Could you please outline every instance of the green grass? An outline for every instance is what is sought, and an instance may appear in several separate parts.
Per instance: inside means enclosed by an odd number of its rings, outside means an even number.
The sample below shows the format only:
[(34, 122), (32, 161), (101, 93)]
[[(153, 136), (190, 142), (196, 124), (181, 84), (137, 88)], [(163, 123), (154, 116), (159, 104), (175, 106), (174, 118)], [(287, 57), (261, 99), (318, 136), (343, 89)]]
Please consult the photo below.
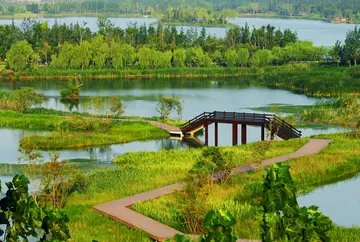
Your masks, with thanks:
[(283, 113), (287, 113), (294, 114), (303, 112), (305, 110), (309, 110), (313, 109), (314, 106), (310, 105), (275, 105), (274, 103), (274, 105), (258, 107), (256, 107), (250, 108), (255, 111), (265, 112), (269, 112), (278, 113), (278, 112)]
[[(316, 187), (353, 176), (360, 171), (360, 143), (355, 139), (350, 139), (343, 134), (336, 135), (323, 135), (318, 138), (333, 138), (333, 143), (326, 149), (314, 156), (307, 156), (289, 162), (292, 166), (291, 172), (298, 187), (299, 194), (303, 194), (311, 191)], [(235, 215), (238, 222), (235, 226), (235, 232), (238, 237), (250, 239), (259, 239), (260, 231), (259, 223), (256, 220), (263, 176), (263, 172), (259, 171), (235, 176), (228, 184), (223, 185), (215, 184), (209, 195), (208, 202), (208, 206), (213, 209), (217, 209), (224, 208), (228, 209)], [(176, 195), (172, 195), (134, 205), (133, 209), (154, 219), (180, 230), (184, 231), (184, 227), (176, 214)], [(360, 235), (360, 229), (352, 228), (337, 228), (331, 232), (332, 241), (359, 241)]]
[[(151, 241), (148, 235), (138, 230), (130, 229), (126, 226), (102, 216), (91, 209), (92, 206), (144, 192), (181, 181), (185, 176), (194, 163), (201, 150), (193, 149), (188, 150), (149, 152), (142, 152), (130, 153), (123, 155), (115, 160), (117, 165), (110, 167), (100, 166), (92, 171), (89, 175), (90, 185), (83, 194), (74, 194), (70, 199), (66, 207), (66, 211), (69, 216), (71, 221), (69, 225), (73, 241), (89, 241), (95, 239), (101, 242), (110, 241)], [(273, 150), (266, 155), (272, 157), (292, 152), (296, 150), (307, 141), (302, 139), (301, 140), (283, 141), (275, 142)], [(252, 161), (244, 158), (250, 155), (255, 144), (249, 144), (244, 146), (221, 148), (232, 150), (238, 154), (239, 158), (239, 163), (246, 163)]]
[[(74, 73), (80, 73), (83, 79), (98, 79), (133, 78), (197, 78), (220, 77), (236, 77), (241, 76), (256, 84), (276, 88), (280, 88), (302, 93), (308, 96), (323, 97), (339, 96), (345, 93), (350, 93), (356, 95), (360, 95), (360, 76), (353, 72), (351, 68), (345, 67), (323, 67), (318, 63), (308, 64), (310, 65), (292, 63), (281, 66), (268, 66), (261, 68), (256, 67), (242, 68), (236, 67), (232, 68), (216, 67), (201, 68), (203, 67), (179, 68), (176, 67), (159, 69), (124, 69), (117, 71), (113, 69), (89, 70), (61, 70), (49, 69), (47, 72), (44, 68), (40, 67), (31, 71), (26, 71), (21, 73), (17, 73), (15, 79), (25, 80), (56, 79), (68, 80), (73, 78)], [(10, 77), (4, 77), (7, 81)]]
[(108, 132), (72, 132), (74, 131), (64, 132), (54, 131), (45, 135), (29, 135), (22, 138), (20, 142), (21, 146), (31, 147), (35, 149), (45, 150), (77, 148), (93, 146), (110, 145), (112, 144), (125, 143), (136, 141), (167, 138), (169, 134), (148, 123), (139, 121), (134, 122), (130, 121), (120, 121), (112, 124)]
[(170, 22), (161, 21), (159, 22), (151, 23), (154, 25), (158, 25), (160, 24), (164, 26), (192, 26), (209, 27), (220, 27), (224, 28), (233, 27), (237, 25), (231, 23), (223, 24), (213, 24), (209, 23), (191, 22), (180, 22), (182, 21)]
[[(73, 119), (56, 115), (32, 114), (21, 114), (14, 111), (6, 110), (0, 110), (0, 127), (4, 127), (22, 129), (51, 131), (51, 133), (40, 135), (29, 135), (22, 138), (21, 145), (37, 149), (47, 150), (51, 149), (74, 148), (92, 146), (107, 145), (121, 143), (125, 143), (139, 140), (160, 139), (168, 137), (168, 134), (160, 129), (142, 120), (136, 121), (129, 121), (125, 120), (119, 121), (113, 121), (105, 119), (80, 119), (77, 117)], [(109, 125), (109, 129), (104, 127)]]

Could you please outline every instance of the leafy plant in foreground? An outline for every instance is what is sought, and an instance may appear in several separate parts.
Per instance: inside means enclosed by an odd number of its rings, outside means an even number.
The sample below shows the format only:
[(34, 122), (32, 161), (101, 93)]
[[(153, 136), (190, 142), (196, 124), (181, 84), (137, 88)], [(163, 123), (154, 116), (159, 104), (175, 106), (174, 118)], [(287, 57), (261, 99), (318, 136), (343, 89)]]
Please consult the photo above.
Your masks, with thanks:
[(209, 242), (213, 241), (230, 242), (235, 242), (237, 238), (233, 235), (232, 230), (232, 226), (234, 226), (236, 222), (235, 218), (233, 216), (229, 211), (225, 210), (219, 210), (217, 211), (210, 211), (206, 214), (204, 222), (204, 227), (206, 228), (205, 233), (200, 236), (200, 242)]
[(58, 209), (54, 210), (52, 206), (41, 207), (37, 205), (33, 197), (28, 194), (28, 186), (30, 183), (27, 177), (23, 175), (16, 175), (11, 182), (7, 182), (6, 185), (8, 189), (5, 197), (0, 200), (0, 225), (5, 226), (0, 228), (0, 236), (4, 237), (5, 241), (28, 241), (28, 237), (40, 238), (40, 241), (65, 241), (71, 238), (66, 224), (69, 220), (66, 214), (62, 210)]
[(279, 163), (281, 164), (276, 164), (266, 169), (266, 175), (264, 181), (263, 201), (262, 202), (263, 214), (260, 216), (262, 233), (261, 236), (263, 242), (278, 241), (314, 241), (318, 240), (323, 241), (330, 241), (330, 238), (325, 234), (333, 228), (333, 224), (330, 219), (318, 211), (318, 207), (314, 206), (306, 207), (299, 207), (296, 195), (296, 188), (289, 171), (290, 165), (286, 163)]
[[(205, 229), (203, 234), (200, 236), (199, 241), (202, 242), (235, 242), (237, 238), (233, 235), (232, 231), (232, 227), (236, 224), (236, 220), (230, 212), (226, 210), (222, 210), (214, 211), (212, 210), (207, 213), (203, 222), (203, 225)], [(186, 236), (178, 234), (174, 236), (174, 242), (191, 242), (192, 240)]]

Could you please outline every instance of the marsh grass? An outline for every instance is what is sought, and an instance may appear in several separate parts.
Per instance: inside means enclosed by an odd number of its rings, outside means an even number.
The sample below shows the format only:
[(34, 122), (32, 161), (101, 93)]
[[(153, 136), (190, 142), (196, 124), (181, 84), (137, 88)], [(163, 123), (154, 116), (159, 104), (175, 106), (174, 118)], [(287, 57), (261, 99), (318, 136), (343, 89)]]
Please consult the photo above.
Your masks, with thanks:
[(64, 132), (54, 131), (45, 135), (29, 135), (22, 138), (20, 142), (21, 146), (31, 147), (35, 149), (45, 150), (58, 149), (87, 147), (92, 146), (107, 145), (137, 141), (153, 139), (162, 139), (168, 137), (167, 133), (148, 123), (140, 121), (133, 122), (131, 121), (120, 121), (118, 122), (113, 122), (108, 131), (104, 132), (99, 131), (83, 132), (78, 132), (70, 131)]
[(313, 106), (311, 105), (271, 105), (267, 106), (257, 107), (250, 108), (255, 111), (268, 112), (272, 112), (274, 111), (274, 107), (276, 107), (277, 112), (284, 113), (288, 113), (292, 114), (301, 113), (305, 110), (309, 110), (313, 109)]
[(8, 110), (0, 110), (0, 127), (31, 130), (52, 131), (44, 135), (29, 135), (22, 138), (20, 142), (21, 146), (25, 145), (31, 148), (44, 150), (68, 148), (75, 148), (91, 146), (106, 145), (131, 142), (137, 140), (162, 139), (168, 137), (168, 134), (160, 129), (140, 119), (132, 121), (128, 119), (117, 121), (113, 121), (109, 119), (103, 119), (91, 117), (87, 118), (80, 116), (61, 116), (54, 114), (49, 115), (45, 114), (20, 114), (14, 111)]

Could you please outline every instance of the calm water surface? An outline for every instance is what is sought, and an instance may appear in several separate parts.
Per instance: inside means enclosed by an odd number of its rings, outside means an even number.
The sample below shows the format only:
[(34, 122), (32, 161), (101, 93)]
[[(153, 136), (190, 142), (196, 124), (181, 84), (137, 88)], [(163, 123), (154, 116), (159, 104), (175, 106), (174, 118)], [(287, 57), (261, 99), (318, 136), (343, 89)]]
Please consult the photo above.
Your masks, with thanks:
[[(176, 140), (165, 139), (163, 140), (139, 141), (135, 142), (96, 147), (91, 147), (76, 149), (59, 150), (62, 159), (93, 159), (98, 160), (102, 163), (111, 163), (112, 159), (127, 152), (146, 151), (152, 151), (176, 149), (183, 149), (188, 147), (186, 144)], [(4, 129), (0, 129), (0, 153), (2, 154), (0, 163), (19, 164), (18, 158), (22, 156), (18, 150), (21, 138), (27, 135), (36, 134), (36, 132), (32, 132), (20, 130)], [(49, 160), (48, 151), (41, 151), (46, 161)]]
[(305, 206), (316, 205), (320, 207), (320, 211), (331, 218), (337, 225), (349, 227), (356, 226), (360, 226), (360, 176), (356, 177), (348, 180), (342, 181), (316, 189), (315, 191), (307, 195), (298, 198), (299, 203), (301, 206)]
[[(108, 96), (134, 96), (134, 101), (124, 101), (126, 106), (125, 115), (136, 116), (150, 117), (159, 115), (156, 110), (157, 99), (162, 96), (177, 96), (184, 100), (183, 119), (188, 120), (206, 111), (220, 111), (249, 112), (251, 107), (264, 106), (272, 104), (311, 105), (320, 100), (284, 90), (253, 86), (249, 84), (245, 80), (236, 78), (220, 79), (183, 79), (137, 79), (127, 80), (123, 79), (117, 80), (85, 80), (84, 85), (81, 89), (81, 95), (82, 99), (78, 102), (65, 102), (61, 100), (59, 91), (67, 87), (67, 81), (59, 80), (29, 81), (10, 83), (0, 83), (0, 88), (8, 89), (14, 89), (26, 86), (35, 88), (38, 92), (43, 93), (48, 99), (40, 106), (66, 111), (74, 111), (96, 113), (109, 113)], [(101, 108), (94, 110), (93, 106), (90, 101), (90, 96), (103, 96)]]
[[(348, 31), (354, 29), (355, 24), (333, 24), (323, 21), (291, 19), (278, 19), (256, 18), (237, 18), (231, 21), (236, 25), (244, 26), (247, 22), (250, 27), (254, 26), (258, 28), (265, 25), (270, 24), (283, 30), (286, 29), (290, 29), (297, 32), (299, 39), (313, 41), (315, 45), (322, 45), (329, 46), (334, 45), (337, 40), (343, 41), (345, 38)], [(59, 25), (64, 23), (69, 24), (81, 23), (86, 22), (88, 27), (93, 31), (99, 30), (96, 23), (97, 17), (65, 17), (63, 18), (41, 18), (37, 20), (48, 22), (50, 28), (56, 21)], [(114, 24), (114, 25), (125, 29), (129, 24), (136, 23), (139, 25), (148, 25), (158, 20), (154, 18), (109, 18)], [(226, 32), (226, 28), (214, 27), (207, 27), (206, 29), (208, 34), (223, 37)], [(201, 27), (176, 26), (179, 31), (182, 27), (185, 31), (191, 28), (196, 28), (200, 33)], [(11, 24), (13, 20), (7, 19), (0, 19), (0, 24)], [(15, 19), (14, 21), (16, 25), (20, 25), (22, 21), (21, 19)]]

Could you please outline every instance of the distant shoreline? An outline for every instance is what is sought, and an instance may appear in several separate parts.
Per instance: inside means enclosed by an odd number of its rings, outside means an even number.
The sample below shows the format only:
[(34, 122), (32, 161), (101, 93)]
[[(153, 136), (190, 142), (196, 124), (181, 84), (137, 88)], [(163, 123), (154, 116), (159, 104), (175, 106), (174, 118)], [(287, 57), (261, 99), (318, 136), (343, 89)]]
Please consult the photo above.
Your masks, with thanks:
[[(81, 14), (77, 13), (57, 14), (37, 14), (25, 13), (27, 14), (4, 15), (0, 15), (0, 19), (19, 19), (34, 18), (32, 19), (41, 18), (55, 18), (78, 17), (92, 17), (105, 16), (111, 18), (129, 18), (150, 19), (159, 18), (159, 15), (150, 15), (128, 14), (112, 14), (90, 13)], [(340, 23), (330, 20), (326, 18), (306, 15), (304, 16), (288, 16), (277, 14), (239, 14), (238, 18), (257, 18), (280, 19), (310, 20), (319, 21), (335, 24), (350, 24), (352, 23)], [(189, 26), (212, 27), (230, 27), (236, 25), (232, 23), (224, 24), (211, 24), (179, 22), (161, 22), (158, 21), (151, 24), (158, 24), (178, 26)], [(353, 24), (360, 24), (358, 21)]]

